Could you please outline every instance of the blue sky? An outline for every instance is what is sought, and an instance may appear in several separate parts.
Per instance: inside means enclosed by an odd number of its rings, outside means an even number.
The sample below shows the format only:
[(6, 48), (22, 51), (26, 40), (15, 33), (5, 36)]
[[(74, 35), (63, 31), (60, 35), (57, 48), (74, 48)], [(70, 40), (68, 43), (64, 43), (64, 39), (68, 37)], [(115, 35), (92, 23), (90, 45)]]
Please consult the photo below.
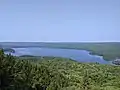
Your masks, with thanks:
[(88, 42), (111, 41), (120, 41), (120, 0), (0, 0), (0, 41), (3, 42), (10, 41), (14, 42), (23, 41), (23, 42), (30, 41), (51, 42), (80, 42), (85, 42), (90, 41)]

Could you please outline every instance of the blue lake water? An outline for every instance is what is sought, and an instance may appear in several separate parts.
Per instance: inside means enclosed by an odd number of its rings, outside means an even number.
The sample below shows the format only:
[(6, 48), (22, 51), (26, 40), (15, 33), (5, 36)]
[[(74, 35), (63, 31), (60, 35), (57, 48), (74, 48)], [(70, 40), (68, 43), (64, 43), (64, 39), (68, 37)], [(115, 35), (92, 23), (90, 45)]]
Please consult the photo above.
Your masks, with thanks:
[(52, 48), (12, 48), (16, 51), (15, 52), (13, 55), (17, 56), (26, 55), (42, 56), (51, 56), (58, 57), (69, 58), (75, 60), (79, 62), (92, 62), (90, 63), (95, 62), (97, 62), (101, 64), (109, 64), (111, 63), (103, 59), (103, 57), (95, 55), (90, 55), (88, 51), (82, 50), (67, 49), (58, 49), (54, 48), (56, 49)]

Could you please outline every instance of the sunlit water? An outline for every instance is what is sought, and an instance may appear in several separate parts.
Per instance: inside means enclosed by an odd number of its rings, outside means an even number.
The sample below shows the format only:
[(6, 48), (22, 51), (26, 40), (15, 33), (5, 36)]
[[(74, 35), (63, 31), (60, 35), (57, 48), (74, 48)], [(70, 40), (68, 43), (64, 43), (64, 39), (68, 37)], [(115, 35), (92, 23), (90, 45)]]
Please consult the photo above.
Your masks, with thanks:
[(95, 55), (90, 55), (88, 51), (82, 50), (67, 49), (60, 49), (46, 48), (12, 48), (16, 51), (15, 52), (13, 55), (17, 56), (26, 55), (41, 56), (51, 56), (58, 57), (69, 58), (75, 60), (79, 62), (91, 62), (92, 63), (97, 62), (101, 64), (111, 64), (111, 62), (109, 62), (103, 59), (103, 57)]

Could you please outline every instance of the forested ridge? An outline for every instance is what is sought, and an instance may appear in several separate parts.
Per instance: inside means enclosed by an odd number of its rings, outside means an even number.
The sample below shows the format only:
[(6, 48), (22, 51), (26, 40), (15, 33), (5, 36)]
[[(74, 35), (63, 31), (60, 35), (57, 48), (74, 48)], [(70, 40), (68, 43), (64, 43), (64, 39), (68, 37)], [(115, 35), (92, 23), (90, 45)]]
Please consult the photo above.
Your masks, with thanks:
[(3, 50), (0, 50), (0, 90), (120, 90), (120, 67), (118, 66), (108, 65), (104, 65), (89, 63), (79, 63), (69, 59), (59, 58), (52, 57), (54, 58), (47, 57), (39, 58), (34, 58), (14, 57), (10, 55), (5, 55)]

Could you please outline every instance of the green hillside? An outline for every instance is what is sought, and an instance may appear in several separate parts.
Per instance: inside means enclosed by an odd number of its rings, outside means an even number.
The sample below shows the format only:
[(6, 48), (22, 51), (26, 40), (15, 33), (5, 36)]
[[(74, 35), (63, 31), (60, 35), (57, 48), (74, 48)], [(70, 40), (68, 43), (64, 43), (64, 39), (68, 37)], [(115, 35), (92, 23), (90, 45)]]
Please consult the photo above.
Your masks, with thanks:
[(120, 68), (119, 66), (105, 65), (93, 64), (89, 64), (79, 63), (72, 60), (61, 58), (50, 57), (36, 58), (30, 57), (27, 59), (24, 57), (14, 57), (10, 55), (5, 56), (2, 50), (0, 52), (0, 90), (120, 90)]

